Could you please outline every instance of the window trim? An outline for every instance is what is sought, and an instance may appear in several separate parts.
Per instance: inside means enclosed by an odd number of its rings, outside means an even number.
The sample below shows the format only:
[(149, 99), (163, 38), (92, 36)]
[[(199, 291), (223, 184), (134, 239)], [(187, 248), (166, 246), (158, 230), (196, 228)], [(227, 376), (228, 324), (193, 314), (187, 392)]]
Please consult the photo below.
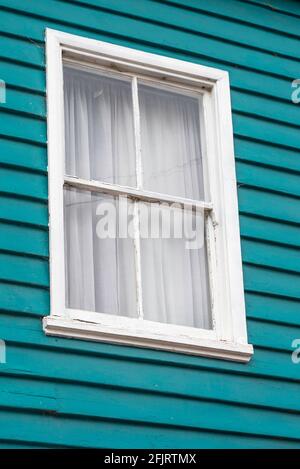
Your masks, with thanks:
[[(253, 346), (248, 344), (247, 337), (237, 198), (229, 81), (228, 72), (200, 65), (53, 30), (46, 28), (47, 113), (48, 147), (50, 263), (50, 315), (43, 319), (43, 327), (46, 334), (153, 348), (244, 362), (249, 361), (253, 352)], [(204, 156), (209, 182), (211, 203), (198, 202), (202, 207), (210, 212), (207, 229), (210, 259), (210, 282), (213, 295), (213, 311), (214, 331), (174, 325), (157, 323), (150, 321), (69, 309), (65, 307), (64, 241), (63, 218), (63, 188), (65, 179), (64, 170), (65, 151), (63, 103), (63, 54), (67, 54), (69, 59), (85, 63), (90, 67), (107, 67), (120, 69), (126, 74), (145, 75), (155, 82), (162, 81), (173, 86), (200, 90), (203, 94), (203, 119), (205, 123), (205, 152), (210, 158)], [(113, 192), (118, 185), (92, 182), (90, 186), (98, 184)], [(146, 199), (153, 200), (158, 194), (142, 190)], [(86, 184), (77, 177), (78, 185)], [(179, 201), (177, 197), (169, 196), (172, 200)], [(196, 203), (183, 198), (184, 202)]]

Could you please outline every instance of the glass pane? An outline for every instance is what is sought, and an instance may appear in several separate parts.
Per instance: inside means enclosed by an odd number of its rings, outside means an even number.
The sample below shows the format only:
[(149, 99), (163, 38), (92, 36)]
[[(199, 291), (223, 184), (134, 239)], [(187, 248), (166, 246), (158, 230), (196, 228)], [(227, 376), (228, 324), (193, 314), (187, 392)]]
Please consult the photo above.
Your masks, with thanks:
[(92, 179), (104, 182), (132, 186), (136, 186), (135, 163), (135, 151), (131, 86), (129, 81), (102, 76), (91, 72), (81, 71), (64, 66), (64, 92), (66, 159), (66, 173), (90, 180)]
[(159, 204), (144, 204), (140, 209), (141, 215), (141, 262), (144, 318), (152, 321), (208, 329), (212, 329), (208, 280), (208, 274), (203, 213), (199, 211), (195, 212), (178, 208), (172, 208)]
[[(65, 245), (66, 285), (66, 307), (110, 314), (115, 314), (130, 317), (136, 317), (136, 288), (133, 238), (127, 237), (123, 239), (119, 237), (119, 200), (112, 196), (73, 189), (69, 188), (64, 190), (65, 218)], [(132, 213), (132, 203), (128, 202), (128, 211)]]
[(199, 200), (204, 200), (202, 160), (200, 142), (199, 99), (174, 92), (167, 91), (146, 85), (139, 85), (139, 100), (141, 120), (141, 135), (143, 176), (144, 188), (153, 191)]

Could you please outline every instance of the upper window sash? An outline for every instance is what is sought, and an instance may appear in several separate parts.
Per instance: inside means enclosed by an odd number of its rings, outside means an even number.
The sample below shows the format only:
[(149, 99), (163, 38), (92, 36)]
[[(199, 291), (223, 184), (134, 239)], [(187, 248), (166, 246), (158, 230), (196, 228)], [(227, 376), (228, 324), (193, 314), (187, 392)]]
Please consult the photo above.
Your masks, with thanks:
[[(176, 94), (181, 97), (185, 96), (193, 98), (198, 102), (199, 119), (203, 128), (203, 116), (202, 105), (203, 89), (198, 87), (190, 90), (187, 85), (167, 85), (160, 80), (155, 80), (144, 77), (140, 79), (139, 75), (119, 72), (113, 72), (105, 67), (101, 67), (101, 74), (97, 68), (81, 64), (78, 65), (74, 60), (63, 60), (64, 66), (72, 66), (71, 69), (84, 71), (88, 73), (92, 71), (95, 78), (99, 72), (99, 76), (111, 77), (118, 80), (124, 76), (130, 79), (131, 89), (135, 151), (135, 166), (136, 186), (119, 183), (107, 183), (100, 177), (96, 179), (92, 178), (87, 179), (78, 174), (73, 174), (66, 170), (66, 175), (65, 179), (68, 185), (84, 186), (88, 189), (94, 189), (100, 192), (105, 192), (105, 188), (110, 193), (114, 192), (140, 197), (145, 200), (152, 201), (158, 201), (160, 200), (171, 203), (178, 203), (191, 205), (194, 200), (194, 207), (202, 207), (209, 210), (212, 210), (212, 204), (205, 202), (209, 200), (209, 196), (207, 189), (203, 197), (186, 197), (145, 188), (143, 182), (143, 176), (144, 172), (142, 154), (142, 148), (141, 125), (139, 86), (144, 85), (155, 91), (167, 91)], [(205, 130), (199, 126), (198, 132), (200, 143)], [(203, 174), (203, 179), (207, 187), (208, 181), (207, 174)], [(201, 173), (205, 173), (205, 168), (200, 168)], [(200, 153), (199, 161), (203, 160)], [(86, 181), (90, 181), (89, 185)]]

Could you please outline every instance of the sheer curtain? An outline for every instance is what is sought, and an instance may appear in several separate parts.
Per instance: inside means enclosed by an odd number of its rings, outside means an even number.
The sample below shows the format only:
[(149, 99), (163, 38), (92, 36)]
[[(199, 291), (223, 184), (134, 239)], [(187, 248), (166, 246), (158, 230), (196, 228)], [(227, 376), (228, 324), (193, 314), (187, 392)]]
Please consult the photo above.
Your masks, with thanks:
[[(139, 97), (141, 122), (143, 175), (144, 187), (150, 190), (198, 200), (204, 200), (203, 175), (200, 140), (199, 99), (147, 86), (141, 85), (139, 89)], [(208, 273), (205, 244), (196, 249), (187, 249), (185, 238), (177, 239), (173, 237), (169, 239), (141, 239), (141, 248), (144, 319), (209, 329), (211, 326), (208, 281)], [(204, 222), (198, 219), (198, 238), (204, 240)], [(203, 217), (201, 213), (192, 218)]]
[[(124, 82), (71, 69), (64, 68), (65, 110), (66, 173), (78, 177), (122, 184), (135, 184), (135, 155), (133, 133), (133, 122), (130, 83)], [(135, 273), (133, 243), (131, 239), (98, 239), (96, 228), (99, 217), (96, 212), (100, 203), (109, 203), (118, 210), (118, 201), (111, 196), (69, 189), (65, 191), (65, 225), (67, 306), (71, 308), (128, 316), (136, 316)]]
[(202, 162), (200, 140), (199, 99), (168, 91), (144, 85), (139, 85), (139, 97), (141, 120), (142, 146), (143, 181), (145, 188), (154, 191), (199, 200), (204, 199)]
[[(66, 67), (64, 68), (66, 160), (66, 174), (79, 177), (136, 187), (135, 150), (131, 88), (130, 82)], [(132, 238), (99, 239), (96, 228), (99, 217), (96, 210), (100, 203), (109, 202), (118, 211), (119, 205), (117, 200), (111, 196), (72, 189), (65, 189), (65, 226), (67, 307), (137, 318), (136, 278), (134, 245)], [(199, 200), (204, 198), (202, 165), (200, 141), (199, 104), (198, 99), (139, 84), (143, 180), (145, 189)], [(207, 328), (211, 327), (209, 303), (207, 264), (205, 247), (191, 250), (186, 248), (186, 239), (145, 239), (141, 238), (141, 264), (144, 319), (153, 321)]]
[(97, 180), (105, 182), (132, 186), (136, 186), (135, 163), (135, 148), (133, 124), (133, 109), (130, 82), (64, 67), (64, 90), (66, 157), (66, 174), (84, 178)]

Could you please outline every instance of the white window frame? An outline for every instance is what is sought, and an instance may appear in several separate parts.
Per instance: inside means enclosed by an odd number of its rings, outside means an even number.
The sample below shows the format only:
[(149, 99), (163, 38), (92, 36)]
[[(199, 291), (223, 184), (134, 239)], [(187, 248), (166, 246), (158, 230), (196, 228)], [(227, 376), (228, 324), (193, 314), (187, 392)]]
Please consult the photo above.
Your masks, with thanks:
[[(65, 33), (46, 28), (48, 164), (49, 186), (50, 279), (50, 315), (42, 319), (45, 334), (137, 346), (244, 362), (249, 362), (254, 348), (248, 343), (247, 336), (238, 211), (229, 80), (228, 73), (221, 70)], [(115, 194), (129, 192), (120, 186), (75, 178), (65, 177), (65, 153), (63, 97), (63, 58), (67, 60), (97, 68), (114, 70), (127, 75), (142, 76), (157, 82), (196, 91), (202, 94), (203, 103), (202, 120), (202, 133), (205, 182), (209, 187), (209, 202), (198, 202), (207, 214), (207, 230), (210, 282), (212, 302), (213, 329), (209, 330), (159, 323), (138, 319), (65, 308), (65, 293), (64, 234), (63, 205), (63, 187), (67, 184), (83, 189), (103, 191)], [(145, 200), (165, 200), (169, 202), (195, 203), (185, 199), (132, 189), (132, 195), (136, 194)]]

